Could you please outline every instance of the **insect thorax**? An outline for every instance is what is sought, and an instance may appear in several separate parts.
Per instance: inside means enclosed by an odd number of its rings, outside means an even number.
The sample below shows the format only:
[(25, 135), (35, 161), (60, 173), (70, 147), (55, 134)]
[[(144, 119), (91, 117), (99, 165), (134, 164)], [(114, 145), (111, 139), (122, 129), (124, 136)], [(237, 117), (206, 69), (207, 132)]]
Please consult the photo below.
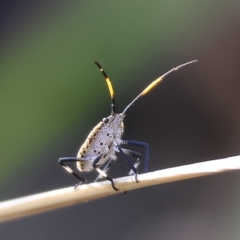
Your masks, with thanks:
[(110, 158), (116, 159), (115, 153), (116, 149), (113, 143), (120, 144), (122, 135), (124, 130), (123, 120), (125, 116), (124, 114), (118, 114), (114, 113), (108, 117), (103, 119), (99, 124), (95, 126), (88, 136), (86, 140), (81, 147), (78, 153), (77, 158), (84, 160), (82, 161), (78, 161), (77, 166), (80, 171), (92, 171), (92, 163), (98, 156), (102, 156), (97, 164), (97, 165), (101, 165)]

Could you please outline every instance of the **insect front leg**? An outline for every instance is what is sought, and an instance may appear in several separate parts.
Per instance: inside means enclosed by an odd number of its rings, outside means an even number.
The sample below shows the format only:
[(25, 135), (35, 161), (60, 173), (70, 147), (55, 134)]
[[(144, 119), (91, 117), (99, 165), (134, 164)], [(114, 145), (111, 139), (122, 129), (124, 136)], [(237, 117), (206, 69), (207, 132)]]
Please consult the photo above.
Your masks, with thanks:
[(148, 172), (148, 168), (149, 156), (149, 145), (147, 143), (133, 140), (123, 140), (122, 139), (121, 144), (127, 144), (134, 145), (142, 147), (145, 147), (146, 151), (145, 152), (145, 157), (144, 172)]
[(64, 168), (71, 174), (75, 177), (81, 181), (76, 185), (75, 186), (74, 188), (76, 189), (77, 187), (83, 183), (85, 183), (88, 181), (86, 180), (77, 174), (69, 167), (65, 164), (63, 163), (68, 162), (75, 162), (80, 161), (80, 159), (75, 157), (66, 157), (64, 158), (60, 158), (59, 160), (59, 164)]
[(97, 164), (101, 158), (103, 154), (99, 156), (93, 161), (93, 168), (101, 175), (110, 181), (113, 189), (116, 191), (120, 190), (116, 188), (114, 183), (113, 179), (106, 174), (106, 172), (105, 172), (98, 167), (97, 168)]

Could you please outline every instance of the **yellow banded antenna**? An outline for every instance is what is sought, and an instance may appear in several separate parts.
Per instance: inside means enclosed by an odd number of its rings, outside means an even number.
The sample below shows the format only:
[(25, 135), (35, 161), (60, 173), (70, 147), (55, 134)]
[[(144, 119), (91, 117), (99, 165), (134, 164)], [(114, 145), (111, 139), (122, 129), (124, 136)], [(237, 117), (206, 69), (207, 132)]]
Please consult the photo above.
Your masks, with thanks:
[(178, 66), (172, 69), (161, 76), (149, 84), (135, 99), (124, 109), (123, 113), (125, 113), (128, 109), (129, 108), (133, 105), (136, 100), (147, 93), (153, 88), (160, 82), (169, 74), (175, 71), (176, 71), (182, 67), (183, 67), (190, 64), (197, 62), (197, 60), (193, 60), (193, 61), (188, 62)]
[(110, 94), (112, 104), (111, 105), (111, 110), (112, 114), (115, 113), (115, 103), (114, 92), (112, 84), (110, 79), (104, 70), (99, 63), (95, 61), (94, 63), (96, 64), (102, 73), (106, 81)]

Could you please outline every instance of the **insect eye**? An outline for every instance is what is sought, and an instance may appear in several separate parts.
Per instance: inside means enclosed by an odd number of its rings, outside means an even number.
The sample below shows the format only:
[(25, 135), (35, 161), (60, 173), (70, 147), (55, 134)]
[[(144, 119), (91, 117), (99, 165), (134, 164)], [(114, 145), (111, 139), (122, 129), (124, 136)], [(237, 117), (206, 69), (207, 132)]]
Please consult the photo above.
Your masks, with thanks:
[(109, 122), (109, 119), (107, 118), (103, 118), (103, 120), (102, 120), (105, 124)]

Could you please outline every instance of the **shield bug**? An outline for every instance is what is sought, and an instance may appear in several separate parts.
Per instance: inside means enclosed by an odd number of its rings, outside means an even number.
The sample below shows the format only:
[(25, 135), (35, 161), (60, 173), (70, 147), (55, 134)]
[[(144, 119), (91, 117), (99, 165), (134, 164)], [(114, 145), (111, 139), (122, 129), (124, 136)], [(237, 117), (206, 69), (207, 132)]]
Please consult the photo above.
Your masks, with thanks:
[[(134, 145), (145, 148), (145, 160), (144, 171), (148, 172), (149, 150), (149, 146), (147, 143), (133, 140), (122, 140), (122, 136), (124, 129), (123, 121), (127, 111), (135, 102), (139, 98), (147, 93), (153, 88), (169, 74), (183, 67), (192, 63), (197, 62), (197, 59), (183, 64), (170, 70), (152, 82), (136, 97), (127, 106), (122, 113), (115, 113), (115, 100), (113, 87), (109, 77), (99, 63), (95, 62), (105, 78), (110, 93), (111, 101), (111, 115), (105, 118), (103, 118), (101, 122), (97, 124), (89, 134), (87, 138), (79, 150), (77, 157), (65, 157), (59, 159), (59, 164), (80, 181), (75, 187), (87, 181), (75, 172), (68, 166), (64, 163), (76, 162), (78, 170), (82, 172), (87, 172), (95, 170), (100, 174), (96, 181), (100, 178), (103, 177), (110, 181), (114, 190), (118, 190), (115, 186), (113, 179), (107, 175), (107, 171), (111, 165), (112, 161), (116, 160), (116, 152), (119, 152), (128, 164), (131, 170), (129, 175), (135, 175), (136, 182), (138, 182), (137, 175), (137, 168), (140, 162), (141, 154), (139, 153), (122, 147), (122, 145)], [(137, 159), (134, 165), (128, 156), (131, 156)], [(99, 168), (105, 166), (103, 169)]]

